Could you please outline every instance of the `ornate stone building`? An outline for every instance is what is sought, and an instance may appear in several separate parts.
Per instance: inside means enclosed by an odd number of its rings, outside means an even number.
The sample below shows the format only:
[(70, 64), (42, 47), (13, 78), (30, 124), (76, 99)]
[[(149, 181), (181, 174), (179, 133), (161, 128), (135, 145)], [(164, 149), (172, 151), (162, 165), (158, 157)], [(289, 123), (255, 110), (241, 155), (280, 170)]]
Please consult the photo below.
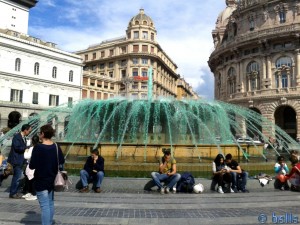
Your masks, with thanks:
[[(126, 32), (126, 36), (103, 41), (99, 44), (92, 45), (85, 49), (77, 52), (82, 58), (85, 65), (83, 70), (83, 79), (82, 98), (101, 99), (107, 99), (116, 96), (124, 96), (139, 99), (147, 98), (148, 88), (148, 76), (147, 71), (151, 66), (153, 70), (153, 94), (154, 98), (158, 96), (168, 96), (177, 97), (177, 82), (180, 77), (176, 72), (177, 66), (162, 48), (156, 40), (157, 33), (152, 19), (144, 13), (142, 8), (139, 13), (130, 20)], [(183, 88), (186, 89), (191, 97), (196, 94), (189, 91), (189, 87), (185, 85)]]
[(216, 23), (216, 27), (212, 33), (215, 49), (211, 55), (208, 62), (215, 79), (215, 99), (220, 100), (250, 108), (261, 114), (278, 125), (292, 137), (295, 138), (300, 136), (300, 115), (300, 0), (226, 0), (227, 7), (219, 16)]
[[(73, 101), (78, 101), (81, 97), (82, 59), (77, 55), (69, 53), (58, 49), (54, 43), (44, 41), (27, 34), (29, 13), (30, 8), (35, 6), (37, 0), (6, 0), (0, 2), (0, 17), (6, 20), (0, 22), (0, 105), (0, 129), (7, 127), (12, 128), (21, 122), (32, 116), (62, 104), (68, 104), (71, 106)], [(59, 133), (64, 131), (64, 126), (58, 126), (58, 123), (64, 124), (66, 119), (64, 113), (58, 113), (48, 118)]]

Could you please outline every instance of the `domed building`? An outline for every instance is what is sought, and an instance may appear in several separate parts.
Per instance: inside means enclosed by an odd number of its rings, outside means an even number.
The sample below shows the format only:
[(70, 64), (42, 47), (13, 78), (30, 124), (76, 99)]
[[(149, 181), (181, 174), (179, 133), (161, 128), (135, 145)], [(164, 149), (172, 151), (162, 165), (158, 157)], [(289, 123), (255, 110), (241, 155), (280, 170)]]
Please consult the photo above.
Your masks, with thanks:
[[(275, 123), (288, 133), (293, 138), (300, 137), (300, 121), (296, 119), (300, 117), (300, 1), (290, 0), (241, 0), (237, 1), (233, 0), (226, 0), (227, 7), (218, 17), (215, 30), (211, 31), (215, 48), (210, 57), (208, 63), (215, 79), (215, 99), (243, 106), (256, 111)], [(263, 125), (259, 127), (265, 134)], [(254, 134), (247, 134), (250, 136), (256, 135)]]
[[(101, 43), (89, 46), (88, 48), (77, 52), (82, 58), (85, 65), (83, 69), (83, 79), (82, 98), (101, 99), (106, 99), (118, 96), (124, 96), (139, 99), (147, 98), (148, 88), (148, 69), (152, 66), (153, 78), (153, 84), (152, 91), (154, 99), (159, 96), (179, 97), (177, 91), (178, 81), (180, 77), (176, 72), (177, 66), (162, 48), (156, 40), (157, 33), (152, 19), (146, 15), (143, 9), (140, 9), (140, 12), (130, 20), (126, 32), (126, 36), (103, 41)], [(193, 97), (195, 94), (190, 85), (184, 86), (180, 85), (180, 88), (184, 87), (185, 91), (179, 93), (188, 93), (188, 97)]]

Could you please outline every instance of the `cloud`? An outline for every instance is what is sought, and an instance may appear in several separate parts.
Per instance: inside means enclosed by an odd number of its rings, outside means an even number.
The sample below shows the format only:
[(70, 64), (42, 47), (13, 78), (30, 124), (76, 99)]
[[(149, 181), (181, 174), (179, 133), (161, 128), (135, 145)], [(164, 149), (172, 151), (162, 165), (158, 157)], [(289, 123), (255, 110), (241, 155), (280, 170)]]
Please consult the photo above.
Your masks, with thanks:
[(193, 87), (199, 94), (211, 99), (213, 96), (213, 79), (207, 63), (210, 54), (213, 48), (213, 41), (211, 36), (211, 32), (214, 28), (216, 19), (221, 10), (225, 7), (225, 1), (208, 0), (204, 1), (194, 0), (185, 1), (179, 0), (159, 0), (155, 1), (151, 0), (116, 0), (112, 1), (102, 0), (89, 0), (87, 5), (86, 1), (62, 0), (46, 0), (39, 2), (35, 8), (33, 8), (31, 18), (29, 25), (29, 31), (31, 35), (39, 37), (43, 40), (50, 41), (58, 44), (59, 48), (64, 50), (73, 52), (87, 48), (89, 45), (102, 42), (104, 40), (125, 35), (129, 20), (134, 16), (138, 14), (140, 8), (144, 8), (146, 14), (153, 19), (157, 32), (157, 38), (158, 42), (171, 59), (178, 65), (178, 71)]

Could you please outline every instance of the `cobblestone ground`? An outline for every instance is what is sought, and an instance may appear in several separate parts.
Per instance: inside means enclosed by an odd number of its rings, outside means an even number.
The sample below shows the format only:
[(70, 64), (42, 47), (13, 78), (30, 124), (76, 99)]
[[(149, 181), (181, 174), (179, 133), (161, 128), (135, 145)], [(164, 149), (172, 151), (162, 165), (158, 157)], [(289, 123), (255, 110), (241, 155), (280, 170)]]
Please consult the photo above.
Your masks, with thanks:
[[(248, 186), (250, 193), (242, 193), (220, 194), (209, 190), (210, 181), (205, 179), (196, 179), (197, 182), (201, 182), (206, 188), (205, 192), (201, 194), (187, 194), (181, 193), (160, 195), (154, 188), (151, 192), (143, 191), (143, 186), (150, 179), (105, 178), (102, 186), (103, 192), (99, 194), (92, 191), (83, 194), (78, 192), (75, 188), (75, 184), (79, 178), (77, 177), (72, 177), (74, 183), (68, 191), (55, 193), (55, 224), (59, 224), (63, 225), (70, 224), (142, 224), (176, 224), (180, 225), (191, 224), (208, 224), (212, 225), (221, 224), (261, 224), (260, 220), (266, 224), (291, 224), (300, 223), (300, 194), (288, 191), (278, 191), (273, 189), (273, 182), (264, 187), (260, 187), (257, 180), (248, 180)], [(9, 181), (5, 181), (0, 190), (0, 224), (40, 224), (40, 209), (37, 201), (16, 200), (8, 198), (8, 189)]]

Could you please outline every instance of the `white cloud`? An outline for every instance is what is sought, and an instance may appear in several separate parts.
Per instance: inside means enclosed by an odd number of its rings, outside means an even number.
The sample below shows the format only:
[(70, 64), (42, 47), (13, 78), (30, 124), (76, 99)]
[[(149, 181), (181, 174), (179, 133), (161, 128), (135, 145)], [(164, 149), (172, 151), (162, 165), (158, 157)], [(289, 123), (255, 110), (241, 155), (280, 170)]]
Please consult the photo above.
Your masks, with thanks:
[[(99, 43), (103, 40), (125, 35), (129, 20), (138, 13), (141, 7), (145, 8), (145, 13), (153, 19), (157, 32), (158, 42), (171, 59), (177, 64), (179, 73), (202, 95), (209, 93), (213, 93), (213, 80), (208, 67), (207, 62), (213, 46), (213, 41), (211, 36), (211, 32), (214, 28), (217, 16), (225, 6), (225, 0), (207, 0), (203, 1), (195, 0), (184, 1), (180, 0), (159, 0), (155, 1), (151, 0), (116, 0), (112, 1), (100, 0), (89, 0), (88, 5), (85, 1), (63, 0), (47, 0), (40, 6), (48, 10), (46, 5), (59, 7), (58, 16), (60, 22), (66, 20), (65, 24), (60, 23), (58, 27), (53, 23), (43, 27), (30, 24), (30, 31), (33, 35), (58, 44), (60, 48), (69, 51), (75, 51), (84, 49), (92, 44)], [(205, 86), (205, 93), (202, 92)], [(38, 2), (36, 7), (40, 7)], [(210, 91), (207, 90), (209, 84)], [(65, 5), (61, 5), (63, 1)], [(214, 96), (207, 96), (211, 98)]]

